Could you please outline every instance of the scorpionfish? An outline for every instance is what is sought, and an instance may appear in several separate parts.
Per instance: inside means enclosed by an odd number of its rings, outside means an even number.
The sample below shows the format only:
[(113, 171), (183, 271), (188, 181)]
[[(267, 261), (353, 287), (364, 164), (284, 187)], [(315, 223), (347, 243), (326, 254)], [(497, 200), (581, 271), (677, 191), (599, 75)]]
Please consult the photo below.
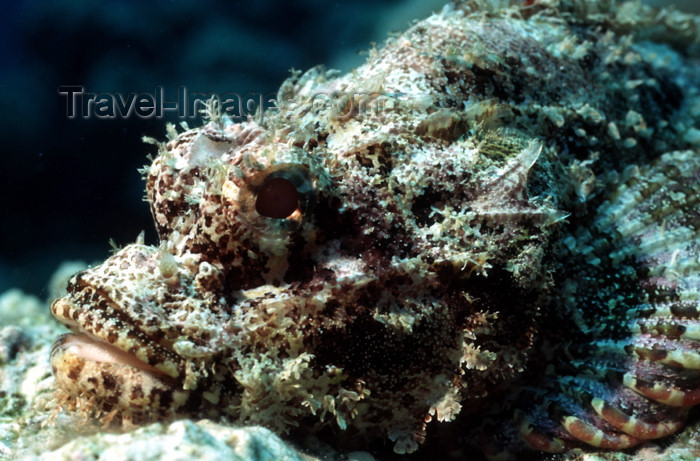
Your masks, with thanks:
[(319, 67), (294, 74), (281, 85), (273, 108), (236, 123), (213, 101), (201, 128), (168, 126), (168, 138), (143, 176), (160, 242), (148, 246), (140, 239), (69, 279), (66, 295), (52, 303), (51, 313), (74, 332), (57, 338), (51, 356), (59, 407), (128, 426), (172, 418), (217, 418), (240, 424), (261, 424), (283, 434), (311, 434), (338, 447), (358, 448), (391, 458), (396, 453), (459, 458), (477, 452), (489, 459), (536, 459), (577, 450), (623, 450), (677, 433), (700, 398), (700, 205), (700, 109), (697, 18), (667, 11), (658, 14), (632, 2), (540, 0), (501, 7), (500, 2), (472, 1), (452, 4), (369, 52), (366, 63), (345, 75)]

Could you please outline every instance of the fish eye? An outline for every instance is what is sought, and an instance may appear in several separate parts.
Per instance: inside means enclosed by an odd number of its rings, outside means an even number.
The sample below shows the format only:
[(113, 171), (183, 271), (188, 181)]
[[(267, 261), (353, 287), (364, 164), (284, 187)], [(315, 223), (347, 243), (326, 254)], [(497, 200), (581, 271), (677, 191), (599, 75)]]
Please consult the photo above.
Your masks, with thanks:
[(258, 214), (265, 217), (277, 219), (285, 219), (294, 213), (299, 207), (299, 194), (294, 184), (289, 180), (279, 177), (273, 177), (267, 179), (261, 186), (257, 194), (255, 202), (255, 207)]

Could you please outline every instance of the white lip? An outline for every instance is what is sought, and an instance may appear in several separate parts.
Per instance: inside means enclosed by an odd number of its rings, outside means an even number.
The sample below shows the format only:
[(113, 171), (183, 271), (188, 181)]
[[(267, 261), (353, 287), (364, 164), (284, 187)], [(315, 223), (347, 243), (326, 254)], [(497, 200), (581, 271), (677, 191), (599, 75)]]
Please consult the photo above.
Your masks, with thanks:
[(52, 354), (63, 353), (70, 354), (88, 361), (108, 363), (113, 363), (127, 365), (138, 369), (155, 373), (158, 375), (167, 376), (164, 372), (113, 346), (105, 342), (96, 339), (86, 334), (66, 334), (61, 339), (60, 343), (57, 343)]

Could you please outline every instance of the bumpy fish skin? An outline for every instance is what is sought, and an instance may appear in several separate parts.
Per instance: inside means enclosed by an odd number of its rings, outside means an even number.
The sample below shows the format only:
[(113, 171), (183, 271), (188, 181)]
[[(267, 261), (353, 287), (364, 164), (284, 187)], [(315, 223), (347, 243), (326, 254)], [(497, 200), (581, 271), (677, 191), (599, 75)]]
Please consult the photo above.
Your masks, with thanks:
[[(697, 38), (692, 17), (651, 15), (646, 10), (600, 2), (536, 2), (501, 9), (482, 1), (449, 6), (370, 53), (366, 64), (342, 77), (319, 68), (291, 77), (279, 90), (277, 109), (237, 124), (211, 106), (207, 125), (179, 133), (173, 129), (146, 173), (148, 197), (160, 239), (158, 247), (135, 243), (120, 250), (102, 264), (73, 276), (66, 296), (53, 302), (52, 313), (79, 334), (57, 338), (51, 358), (62, 407), (133, 424), (180, 416), (215, 417), (287, 431), (315, 432), (341, 446), (377, 447), (390, 438), (396, 453), (414, 453), (431, 435), (456, 456), (477, 449), (493, 460), (564, 452), (576, 446), (622, 449), (679, 431), (689, 408), (700, 402), (699, 213), (697, 192), (700, 176), (698, 66), (683, 55)], [(662, 43), (666, 28), (674, 28), (670, 44)]]

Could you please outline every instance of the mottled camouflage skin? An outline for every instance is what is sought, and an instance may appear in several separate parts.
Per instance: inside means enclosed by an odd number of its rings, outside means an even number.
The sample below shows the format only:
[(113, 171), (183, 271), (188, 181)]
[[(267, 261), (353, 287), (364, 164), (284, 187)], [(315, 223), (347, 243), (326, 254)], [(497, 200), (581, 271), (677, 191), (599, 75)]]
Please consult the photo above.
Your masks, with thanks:
[[(396, 453), (415, 452), (425, 440), (457, 457), (478, 449), (493, 459), (534, 456), (588, 446), (621, 449), (678, 431), (689, 408), (700, 402), (700, 333), (697, 188), (700, 171), (698, 148), (698, 68), (665, 45), (638, 44), (617, 32), (635, 29), (603, 2), (565, 3), (551, 9), (538, 4), (491, 13), (465, 3), (422, 21), (369, 55), (366, 65), (342, 77), (318, 68), (285, 81), (278, 95), (279, 109), (238, 124), (210, 109), (210, 121), (202, 127), (171, 134), (146, 172), (147, 192), (160, 239), (159, 245), (129, 244), (102, 264), (73, 276), (66, 296), (52, 304), (53, 315), (84, 336), (59, 337), (51, 357), (63, 407), (135, 423), (178, 416), (215, 416), (285, 431), (313, 431), (341, 446), (380, 447), (388, 437)], [(282, 218), (260, 214), (260, 193), (273, 177), (289, 181), (298, 192), (297, 206)], [(106, 357), (87, 354), (87, 349), (114, 351)]]

